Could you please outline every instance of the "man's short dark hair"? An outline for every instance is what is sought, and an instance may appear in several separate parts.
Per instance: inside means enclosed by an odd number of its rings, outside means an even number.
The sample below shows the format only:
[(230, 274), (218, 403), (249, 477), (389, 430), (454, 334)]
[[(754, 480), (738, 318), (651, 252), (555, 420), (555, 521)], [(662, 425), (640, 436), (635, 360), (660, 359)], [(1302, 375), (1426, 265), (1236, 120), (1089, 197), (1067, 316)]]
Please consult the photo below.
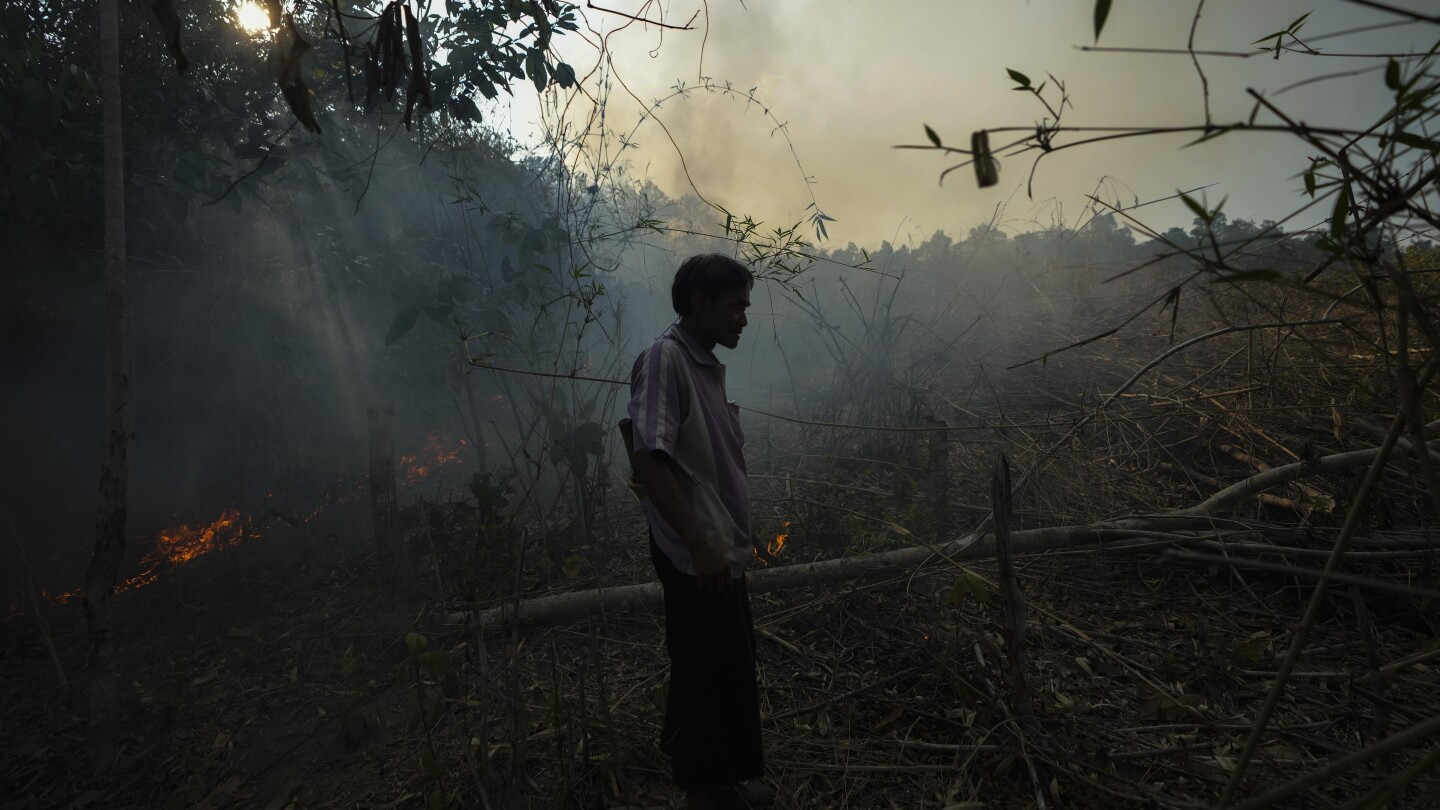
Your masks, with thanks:
[(671, 289), (672, 306), (676, 313), (682, 316), (689, 315), (693, 291), (703, 291), (714, 295), (724, 290), (742, 288), (748, 290), (753, 288), (754, 276), (746, 266), (732, 257), (714, 253), (691, 256), (683, 261), (676, 272)]

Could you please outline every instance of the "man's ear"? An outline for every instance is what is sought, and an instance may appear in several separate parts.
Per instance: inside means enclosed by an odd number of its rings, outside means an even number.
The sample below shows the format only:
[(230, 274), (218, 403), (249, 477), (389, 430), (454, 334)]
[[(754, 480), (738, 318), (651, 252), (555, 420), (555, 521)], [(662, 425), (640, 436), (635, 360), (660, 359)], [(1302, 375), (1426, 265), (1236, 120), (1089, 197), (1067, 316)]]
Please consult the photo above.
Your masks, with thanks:
[(690, 299), (691, 311), (693, 312), (702, 307), (703, 304), (714, 300), (709, 290), (696, 289), (691, 291)]

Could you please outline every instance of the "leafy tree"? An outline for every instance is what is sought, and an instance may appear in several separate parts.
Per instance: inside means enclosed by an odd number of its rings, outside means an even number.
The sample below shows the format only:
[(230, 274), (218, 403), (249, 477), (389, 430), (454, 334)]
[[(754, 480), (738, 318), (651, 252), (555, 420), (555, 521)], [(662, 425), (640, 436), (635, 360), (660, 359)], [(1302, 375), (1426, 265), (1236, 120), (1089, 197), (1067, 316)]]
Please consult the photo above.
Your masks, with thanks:
[[(369, 161), (352, 160), (368, 138), (353, 85), (368, 83), (363, 106), (374, 113), (376, 135), (386, 131), (384, 114), (402, 113), (405, 126), (433, 144), (475, 143), (480, 113), (473, 96), (494, 97), (520, 80), (537, 87), (574, 85), (574, 70), (549, 55), (554, 37), (575, 29), (574, 7), (552, 3), (479, 0), (426, 16), (413, 3), (397, 0), (378, 6), (338, 1), (286, 11), (270, 0), (271, 27), (265, 47), (241, 35), (230, 20), (228, 2), (154, 3), (154, 17), (134, 6), (103, 0), (97, 27), (84, 3), (21, 0), (0, 10), (0, 227), (20, 240), (33, 258), (86, 257), (102, 242), (89, 235), (101, 219), (94, 190), (104, 187), (103, 273), (105, 290), (105, 447), (94, 557), (86, 576), (85, 601), (94, 652), (91, 685), (91, 765), (103, 772), (113, 765), (117, 746), (115, 640), (109, 602), (125, 547), (131, 409), (127, 368), (126, 256), (176, 251), (174, 226), (188, 220), (204, 192), (239, 209), (245, 194), (268, 207), (287, 196), (287, 186), (331, 187), (366, 172), (356, 203), (368, 191), (380, 147), (372, 145)], [(286, 141), (298, 123), (318, 134), (306, 148)], [(342, 131), (326, 140), (322, 124), (338, 121)], [(121, 38), (151, 45), (120, 50)], [(122, 142), (121, 127), (141, 137)], [(147, 216), (127, 220), (126, 206)], [(98, 103), (92, 75), (101, 75)], [(306, 62), (314, 40), (323, 46)], [(425, 113), (440, 112), (427, 129)]]

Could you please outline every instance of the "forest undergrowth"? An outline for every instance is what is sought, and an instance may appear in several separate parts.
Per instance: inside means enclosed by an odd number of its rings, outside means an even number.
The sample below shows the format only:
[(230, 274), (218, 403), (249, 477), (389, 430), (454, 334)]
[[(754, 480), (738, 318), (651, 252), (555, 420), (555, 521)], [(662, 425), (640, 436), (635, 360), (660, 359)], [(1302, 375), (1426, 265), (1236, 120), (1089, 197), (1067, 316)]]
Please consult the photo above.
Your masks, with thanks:
[[(885, 395), (836, 385), (822, 411), (885, 431), (747, 417), (758, 558), (750, 576), (821, 560), (865, 557), (915, 545), (937, 548), (925, 565), (846, 581), (758, 592), (753, 598), (768, 771), (780, 808), (1201, 806), (1215, 802), (1294, 631), (1361, 472), (1323, 472), (1317, 459), (1376, 445), (1384, 435), (1367, 403), (1387, 401), (1382, 341), (1359, 321), (1225, 333), (1175, 353), (1136, 379), (1135, 372), (1184, 340), (1221, 326), (1239, 294), (1158, 323), (1150, 334), (1102, 340), (1043, 364), (978, 376), (958, 359), (873, 379)], [(4, 807), (680, 807), (656, 743), (667, 663), (658, 608), (595, 613), (560, 624), (453, 625), (448, 617), (531, 597), (652, 581), (641, 514), (621, 485), (600, 487), (588, 540), (568, 544), (468, 485), (406, 495), (411, 572), (397, 593), (359, 528), (344, 534), (277, 522), (266, 538), (173, 569), (151, 586), (121, 595), (128, 738), (123, 779), (101, 792), (75, 768), (83, 749), (83, 619), (77, 605), (40, 605), (49, 632), (20, 617), (4, 623)], [(1369, 747), (1430, 715), (1440, 647), (1433, 599), (1435, 537), (1418, 465), (1404, 458), (1389, 467), (1343, 568), (1358, 581), (1336, 585), (1244, 782), (1252, 806), (1358, 806), (1397, 786), (1399, 807), (1430, 807), (1439, 788), (1430, 776), (1396, 784), (1422, 754)], [(936, 547), (975, 528), (992, 510), (990, 480), (1003, 451), (1019, 479), (1010, 530), (1094, 526), (1122, 518), (1179, 512), (1264, 469), (1309, 462), (1317, 472), (1247, 500), (1202, 530), (1157, 530), (1016, 555), (1016, 576), (1026, 604), (1025, 641), (1017, 652), (994, 560), (950, 560)], [(1345, 304), (1304, 305), (1266, 289), (1288, 322), (1343, 318)], [(1265, 793), (1318, 773), (1299, 798)]]

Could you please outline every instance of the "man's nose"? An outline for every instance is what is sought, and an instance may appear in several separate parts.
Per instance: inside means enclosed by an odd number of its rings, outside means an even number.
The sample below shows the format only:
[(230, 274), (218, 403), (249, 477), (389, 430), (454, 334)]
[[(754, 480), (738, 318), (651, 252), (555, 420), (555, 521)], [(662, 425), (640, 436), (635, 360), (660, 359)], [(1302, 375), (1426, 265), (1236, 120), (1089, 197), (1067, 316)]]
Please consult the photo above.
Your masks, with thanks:
[(738, 317), (738, 326), (742, 329), (748, 325), (748, 320), (746, 315), (742, 312)]

